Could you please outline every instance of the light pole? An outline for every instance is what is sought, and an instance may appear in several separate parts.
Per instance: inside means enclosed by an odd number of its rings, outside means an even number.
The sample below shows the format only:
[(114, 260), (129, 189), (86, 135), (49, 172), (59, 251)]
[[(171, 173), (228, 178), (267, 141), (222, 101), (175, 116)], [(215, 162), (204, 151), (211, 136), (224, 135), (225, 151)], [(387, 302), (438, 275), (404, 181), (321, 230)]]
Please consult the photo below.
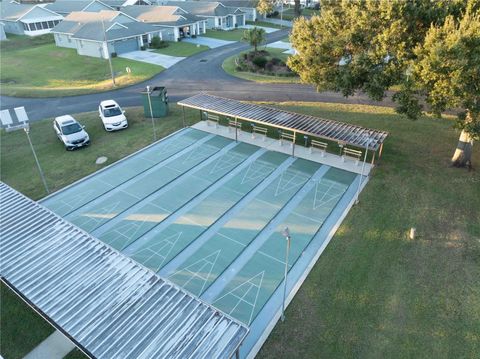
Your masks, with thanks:
[(359, 195), (361, 187), (361, 185), (363, 181), (364, 172), (367, 155), (370, 144), (372, 140), (370, 137), (368, 141), (367, 140), (367, 145), (365, 150), (364, 159), (362, 166), (361, 172), (361, 176), (359, 180), (359, 184), (358, 186), (357, 193), (356, 197), (355, 204), (358, 204), (359, 200)]
[(115, 76), (113, 69), (110, 52), (108, 48), (107, 36), (106, 35), (105, 26), (103, 18), (102, 19), (102, 24), (104, 43), (105, 45), (107, 50), (107, 54), (109, 65), (110, 70), (111, 74), (112, 83), (113, 87), (116, 87)]
[(44, 174), (39, 162), (39, 161), (32, 143), (29, 134), (29, 128), (28, 123), (26, 127), (24, 127), (24, 130), (27, 136), (28, 141), (38, 168), (39, 173), (47, 194), (50, 194)]
[(285, 308), (286, 296), (287, 282), (288, 264), (289, 252), (291, 239), (290, 232), (288, 227), (285, 227), (285, 228), (282, 233), (286, 240), (286, 256), (285, 260), (284, 281), (284, 288), (283, 293), (282, 308), (281, 321), (283, 322), (285, 318)]
[(151, 93), (150, 86), (148, 86), (146, 87), (147, 91), (147, 95), (149, 104), (149, 106), (151, 117), (152, 124), (154, 139), (154, 143), (157, 139), (156, 130), (155, 124), (152, 107), (151, 100)]

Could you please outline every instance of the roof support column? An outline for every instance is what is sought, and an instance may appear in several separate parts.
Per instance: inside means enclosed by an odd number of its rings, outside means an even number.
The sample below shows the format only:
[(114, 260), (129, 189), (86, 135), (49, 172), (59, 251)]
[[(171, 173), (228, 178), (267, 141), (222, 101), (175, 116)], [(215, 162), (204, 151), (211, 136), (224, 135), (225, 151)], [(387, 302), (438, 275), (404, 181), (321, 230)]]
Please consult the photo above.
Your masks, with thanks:
[(235, 141), (238, 142), (238, 130), (237, 117), (235, 117)]
[(296, 133), (294, 130), (293, 134), (292, 147), (292, 157), (296, 156), (295, 155), (295, 147), (296, 137)]
[(186, 127), (185, 114), (185, 108), (186, 107), (182, 106), (183, 118), (183, 125), (184, 129)]
[(383, 141), (380, 146), (378, 158), (380, 159), (382, 155), (383, 149)]

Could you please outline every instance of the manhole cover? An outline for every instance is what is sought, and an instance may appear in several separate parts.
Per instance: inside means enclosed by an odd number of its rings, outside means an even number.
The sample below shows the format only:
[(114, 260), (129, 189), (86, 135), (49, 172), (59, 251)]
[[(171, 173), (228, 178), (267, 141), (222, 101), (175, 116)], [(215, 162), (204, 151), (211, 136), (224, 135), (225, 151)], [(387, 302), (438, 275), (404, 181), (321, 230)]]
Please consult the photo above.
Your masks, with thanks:
[(103, 164), (108, 160), (108, 158), (104, 156), (100, 156), (102, 157), (98, 157), (96, 160), (96, 164), (98, 165)]

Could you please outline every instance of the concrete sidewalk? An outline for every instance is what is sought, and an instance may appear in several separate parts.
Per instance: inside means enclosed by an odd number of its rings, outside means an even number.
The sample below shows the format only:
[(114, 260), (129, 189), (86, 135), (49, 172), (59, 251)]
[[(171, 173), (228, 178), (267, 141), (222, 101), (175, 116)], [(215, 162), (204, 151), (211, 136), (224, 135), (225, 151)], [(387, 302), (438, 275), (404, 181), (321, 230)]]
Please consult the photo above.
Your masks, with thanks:
[(64, 358), (67, 354), (75, 348), (75, 345), (60, 332), (57, 330), (35, 348), (28, 354), (23, 359), (60, 359)]

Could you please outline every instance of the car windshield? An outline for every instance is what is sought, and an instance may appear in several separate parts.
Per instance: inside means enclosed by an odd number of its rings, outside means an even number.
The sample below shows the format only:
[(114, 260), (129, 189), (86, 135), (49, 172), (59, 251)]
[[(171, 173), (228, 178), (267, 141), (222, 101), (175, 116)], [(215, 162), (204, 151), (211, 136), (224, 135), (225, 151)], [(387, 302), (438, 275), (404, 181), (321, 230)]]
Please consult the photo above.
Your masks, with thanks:
[(107, 117), (117, 116), (122, 114), (122, 112), (120, 108), (118, 107), (115, 107), (111, 108), (105, 108), (104, 111), (104, 116)]
[(64, 135), (68, 135), (82, 131), (82, 127), (77, 123), (73, 123), (62, 127), (62, 132)]

